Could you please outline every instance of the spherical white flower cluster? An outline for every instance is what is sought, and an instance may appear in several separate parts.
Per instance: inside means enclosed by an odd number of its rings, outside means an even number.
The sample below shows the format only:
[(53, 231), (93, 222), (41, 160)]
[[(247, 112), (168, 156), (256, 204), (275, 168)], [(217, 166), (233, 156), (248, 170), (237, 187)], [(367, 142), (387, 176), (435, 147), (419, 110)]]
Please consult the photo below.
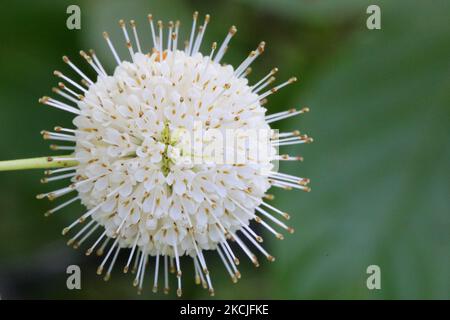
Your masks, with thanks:
[[(181, 130), (192, 132), (196, 123), (206, 131), (210, 128), (266, 130), (270, 129), (264, 118), (265, 109), (257, 102), (257, 95), (250, 90), (247, 79), (235, 77), (232, 66), (222, 66), (199, 53), (189, 56), (182, 51), (166, 52), (164, 60), (159, 62), (159, 51), (149, 55), (135, 53), (131, 62), (122, 62), (111, 76), (100, 78), (87, 90), (84, 100), (78, 103), (81, 112), (74, 120), (77, 129), (75, 156), (81, 162), (76, 171), (77, 175), (87, 178), (97, 178), (77, 187), (82, 203), (90, 209), (102, 204), (92, 215), (93, 219), (106, 228), (106, 236), (113, 237), (119, 236), (119, 246), (131, 247), (138, 236), (138, 246), (151, 255), (196, 255), (194, 242), (200, 250), (215, 249), (224, 239), (222, 228), (233, 234), (254, 219), (254, 212), (269, 187), (268, 177), (260, 174), (264, 171), (269, 171), (273, 166), (269, 157), (247, 166), (206, 162), (195, 164), (191, 155), (184, 155), (182, 141), (175, 133)], [(227, 93), (216, 99), (226, 85)]]
[[(154, 258), (154, 292), (158, 287), (160, 263), (164, 277), (164, 292), (169, 290), (168, 271), (176, 271), (178, 285), (177, 294), (181, 295), (181, 256), (192, 257), (196, 281), (215, 294), (204, 254), (205, 249), (217, 252), (233, 282), (240, 278), (239, 260), (229, 242), (233, 241), (255, 265), (260, 265), (253, 247), (270, 261), (275, 259), (261, 245), (262, 237), (250, 222), (255, 222), (279, 238), (284, 238), (273, 225), (292, 233), (291, 229), (277, 215), (289, 220), (289, 215), (268, 203), (272, 196), (266, 192), (271, 187), (309, 191), (308, 179), (277, 172), (275, 164), (279, 161), (295, 161), (303, 158), (278, 153), (278, 147), (311, 142), (311, 138), (297, 132), (277, 132), (270, 127), (274, 122), (307, 112), (309, 108), (293, 109), (267, 115), (263, 106), (267, 97), (295, 80), (295, 77), (268, 90), (263, 90), (274, 81), (275, 68), (253, 86), (248, 83), (249, 66), (264, 50), (264, 41), (236, 68), (219, 64), (237, 30), (233, 25), (218, 49), (214, 42), (209, 55), (202, 55), (200, 49), (209, 18), (208, 14), (196, 33), (198, 13), (194, 13), (191, 35), (184, 50), (177, 49), (179, 23), (169, 23), (168, 36), (164, 37), (163, 24), (159, 20), (157, 31), (150, 14), (149, 19), (154, 48), (148, 54), (142, 50), (135, 23), (131, 21), (135, 47), (132, 42), (124, 22), (120, 22), (131, 58), (129, 62), (121, 59), (107, 33), (103, 34), (117, 64), (112, 75), (108, 74), (93, 51), (80, 53), (97, 75), (94, 81), (66, 57), (62, 58), (82, 80), (80, 84), (58, 70), (53, 73), (63, 81), (53, 91), (69, 102), (43, 97), (40, 102), (75, 115), (73, 122), (75, 128), (55, 127), (54, 132), (42, 131), (43, 138), (62, 142), (51, 146), (53, 150), (69, 150), (72, 154), (48, 158), (56, 164), (75, 164), (71, 167), (48, 170), (44, 183), (66, 179), (72, 180), (70, 186), (37, 196), (53, 200), (75, 191), (77, 195), (48, 211), (47, 216), (79, 200), (88, 210), (62, 231), (64, 235), (83, 224), (82, 228), (67, 242), (77, 248), (95, 234), (99, 234), (86, 252), (105, 256), (97, 271), (100, 275), (107, 266), (105, 280), (109, 279), (121, 249), (131, 248), (124, 271), (131, 269), (136, 273), (134, 283), (141, 291), (149, 259)], [(258, 132), (266, 132), (266, 139), (260, 136)], [(259, 153), (251, 153), (255, 146)], [(199, 141), (202, 148), (195, 148)]]

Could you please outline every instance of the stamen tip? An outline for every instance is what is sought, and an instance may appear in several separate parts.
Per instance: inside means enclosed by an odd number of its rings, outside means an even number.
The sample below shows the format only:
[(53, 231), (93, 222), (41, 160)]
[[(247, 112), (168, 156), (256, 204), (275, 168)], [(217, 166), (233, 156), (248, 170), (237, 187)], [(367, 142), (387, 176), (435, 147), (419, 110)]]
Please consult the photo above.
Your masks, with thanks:
[(96, 275), (101, 275), (103, 271), (103, 267), (101, 266), (100, 265), (97, 269), (96, 273), (98, 274)]

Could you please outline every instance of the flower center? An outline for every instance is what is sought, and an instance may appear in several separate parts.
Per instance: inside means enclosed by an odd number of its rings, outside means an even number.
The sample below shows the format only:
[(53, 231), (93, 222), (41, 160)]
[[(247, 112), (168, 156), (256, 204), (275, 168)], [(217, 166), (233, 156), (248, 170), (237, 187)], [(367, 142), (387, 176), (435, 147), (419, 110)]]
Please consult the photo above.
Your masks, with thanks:
[(161, 169), (164, 176), (166, 176), (169, 174), (172, 161), (168, 154), (169, 149), (169, 145), (171, 145), (172, 144), (170, 131), (169, 124), (167, 121), (164, 126), (164, 128), (161, 133), (161, 142), (165, 145), (164, 150), (162, 153), (162, 164)]

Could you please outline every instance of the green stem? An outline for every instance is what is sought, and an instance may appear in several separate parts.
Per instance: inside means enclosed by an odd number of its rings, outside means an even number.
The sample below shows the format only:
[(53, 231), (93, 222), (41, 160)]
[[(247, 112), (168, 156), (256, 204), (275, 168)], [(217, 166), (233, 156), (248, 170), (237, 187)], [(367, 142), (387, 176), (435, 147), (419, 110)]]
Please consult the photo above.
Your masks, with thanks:
[(74, 160), (60, 160), (61, 158), (70, 157), (70, 155), (62, 155), (64, 156), (41, 157), (25, 159), (10, 160), (4, 161), (0, 161), (0, 171), (26, 170), (27, 169), (39, 169), (52, 168), (67, 167), (75, 166), (79, 163)]

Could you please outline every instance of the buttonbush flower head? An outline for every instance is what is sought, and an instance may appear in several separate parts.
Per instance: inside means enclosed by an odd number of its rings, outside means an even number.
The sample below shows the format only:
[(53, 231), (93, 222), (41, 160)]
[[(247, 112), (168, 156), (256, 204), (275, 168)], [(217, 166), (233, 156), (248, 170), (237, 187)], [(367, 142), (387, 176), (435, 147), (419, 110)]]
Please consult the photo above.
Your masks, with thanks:
[[(60, 71), (53, 72), (61, 81), (53, 91), (62, 98), (42, 97), (40, 103), (74, 114), (72, 128), (58, 126), (52, 131), (42, 131), (43, 138), (58, 141), (50, 147), (55, 150), (66, 150), (69, 155), (52, 157), (43, 160), (51, 169), (47, 171), (43, 183), (64, 179), (70, 180), (69, 186), (38, 195), (39, 199), (67, 198), (45, 214), (50, 215), (77, 201), (86, 206), (86, 211), (63, 229), (63, 235), (69, 236), (68, 244), (76, 248), (85, 246), (87, 256), (95, 252), (103, 258), (96, 272), (108, 280), (120, 254), (125, 257), (124, 272), (133, 271), (135, 284), (141, 292), (147, 276), (156, 292), (161, 286), (166, 294), (169, 290), (169, 272), (176, 274), (178, 295), (182, 295), (182, 271), (188, 263), (197, 284), (202, 284), (213, 296), (214, 288), (205, 253), (209, 251), (217, 253), (232, 281), (236, 282), (240, 277), (238, 256), (245, 256), (258, 267), (258, 256), (274, 262), (274, 257), (264, 249), (262, 231), (283, 240), (283, 232), (294, 232), (285, 222), (290, 216), (267, 202), (273, 197), (266, 192), (272, 187), (309, 191), (308, 179), (277, 172), (275, 162), (301, 160), (301, 157), (279, 154), (277, 149), (288, 145), (307, 143), (313, 140), (297, 132), (278, 132), (271, 127), (277, 121), (307, 112), (307, 108), (268, 114), (263, 106), (267, 97), (297, 80), (293, 78), (267, 89), (275, 79), (276, 67), (254, 85), (248, 82), (249, 67), (264, 51), (266, 43), (262, 42), (236, 67), (220, 64), (237, 29), (232, 25), (220, 46), (214, 42), (205, 53), (201, 53), (204, 35), (210, 19), (208, 14), (200, 24), (197, 11), (194, 15), (190, 36), (181, 49), (179, 38), (179, 22), (169, 22), (167, 27), (148, 16), (152, 48), (148, 50), (141, 44), (135, 22), (119, 21), (129, 53), (128, 61), (120, 57), (107, 33), (102, 34), (117, 64), (109, 74), (93, 51), (80, 52), (90, 70), (84, 71), (64, 55), (63, 60), (81, 82)], [(206, 157), (203, 150), (219, 141), (216, 136), (204, 137), (214, 130), (218, 132), (251, 130), (269, 132), (268, 152), (255, 158), (248, 156), (249, 145), (226, 147), (244, 161), (219, 161)], [(201, 135), (204, 148), (200, 152), (192, 151), (187, 138)], [(266, 143), (263, 138), (256, 138), (256, 145), (260, 147)], [(242, 139), (247, 136), (236, 133), (233, 138)]]

